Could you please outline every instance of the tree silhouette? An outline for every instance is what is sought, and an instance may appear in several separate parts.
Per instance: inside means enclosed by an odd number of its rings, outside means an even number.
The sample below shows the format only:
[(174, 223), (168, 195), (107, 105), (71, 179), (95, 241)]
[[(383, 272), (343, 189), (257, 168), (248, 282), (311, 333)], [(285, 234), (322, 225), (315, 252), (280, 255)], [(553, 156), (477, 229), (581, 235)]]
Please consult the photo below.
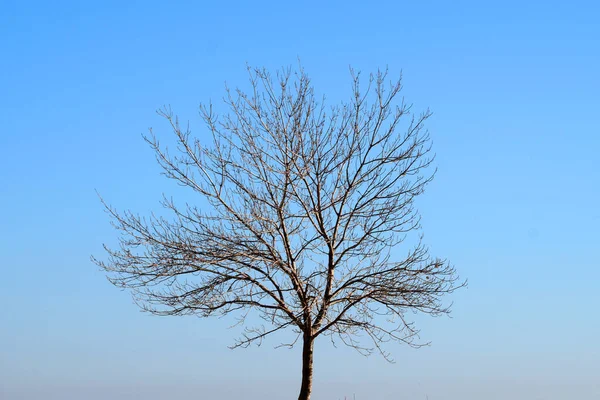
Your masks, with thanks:
[[(204, 207), (188, 204), (183, 208), (165, 197), (161, 204), (171, 212), (172, 218), (142, 217), (129, 211), (119, 212), (104, 203), (121, 238), (118, 249), (106, 248), (108, 259), (94, 261), (108, 273), (110, 281), (116, 286), (131, 289), (139, 306), (157, 315), (196, 315), (204, 317), (238, 312), (243, 322), (249, 311), (256, 311), (267, 326), (247, 327), (234, 347), (247, 345), (283, 328), (293, 330), (302, 344), (302, 379), (299, 400), (310, 399), (313, 373), (313, 344), (319, 336), (329, 335), (367, 355), (375, 350), (390, 359), (382, 344), (390, 339), (418, 347), (416, 326), (405, 316), (408, 310), (434, 315), (449, 313), (449, 306), (442, 303), (442, 296), (464, 285), (448, 261), (431, 257), (420, 240), (409, 246), (405, 240), (410, 232), (420, 233), (420, 219), (413, 202), (433, 178), (430, 139), (424, 125), (430, 111), (415, 115), (399, 96), (402, 80), (386, 83), (387, 72), (377, 72), (362, 88), (359, 73), (352, 72), (352, 95), (349, 101), (330, 108), (318, 100), (306, 72), (279, 71), (275, 80), (266, 70), (249, 68), (251, 91), (227, 90), (228, 115), (218, 118), (210, 105), (201, 107), (201, 114), (210, 134), (196, 139), (188, 128), (183, 129), (169, 107), (158, 111), (168, 121), (177, 140), (176, 154), (172, 156), (151, 131), (145, 139), (154, 150), (165, 175), (188, 188), (205, 200)], [(360, 339), (365, 333), (371, 345)]]

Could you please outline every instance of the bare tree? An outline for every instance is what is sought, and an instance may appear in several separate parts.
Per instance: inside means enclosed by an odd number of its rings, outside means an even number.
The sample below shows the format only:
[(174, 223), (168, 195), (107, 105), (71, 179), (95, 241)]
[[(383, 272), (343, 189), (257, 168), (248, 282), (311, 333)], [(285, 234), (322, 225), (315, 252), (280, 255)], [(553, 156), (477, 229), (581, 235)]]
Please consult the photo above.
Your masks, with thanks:
[(230, 112), (221, 118), (215, 115), (211, 105), (200, 107), (209, 134), (195, 139), (188, 128), (183, 128), (168, 107), (158, 111), (168, 121), (177, 139), (177, 154), (172, 156), (151, 131), (145, 139), (154, 150), (165, 175), (197, 193), (205, 202), (200, 205), (179, 206), (166, 196), (161, 203), (172, 213), (172, 218), (143, 217), (105, 205), (121, 235), (119, 249), (106, 248), (108, 260), (95, 262), (108, 273), (111, 283), (132, 290), (139, 306), (157, 315), (196, 315), (204, 317), (238, 312), (243, 322), (250, 309), (256, 311), (268, 326), (248, 327), (234, 347), (245, 346), (283, 328), (291, 328), (297, 335), (291, 346), (302, 338), (302, 379), (299, 400), (310, 399), (313, 373), (313, 343), (319, 336), (327, 335), (367, 355), (375, 349), (390, 360), (381, 343), (392, 340), (418, 347), (417, 330), (406, 316), (407, 310), (437, 315), (449, 313), (449, 306), (442, 303), (442, 296), (462, 286), (452, 266), (444, 260), (431, 257), (418, 236), (410, 246), (405, 241), (410, 232), (420, 232), (420, 219), (413, 202), (433, 177), (429, 136), (423, 125), (431, 113), (414, 114), (399, 96), (402, 81), (386, 83), (387, 71), (370, 76), (366, 85), (360, 85), (359, 74), (352, 71), (352, 97), (347, 103), (327, 108), (324, 99), (318, 101), (305, 71), (280, 70), (275, 79), (264, 69), (249, 69), (251, 91), (228, 90), (225, 100)]

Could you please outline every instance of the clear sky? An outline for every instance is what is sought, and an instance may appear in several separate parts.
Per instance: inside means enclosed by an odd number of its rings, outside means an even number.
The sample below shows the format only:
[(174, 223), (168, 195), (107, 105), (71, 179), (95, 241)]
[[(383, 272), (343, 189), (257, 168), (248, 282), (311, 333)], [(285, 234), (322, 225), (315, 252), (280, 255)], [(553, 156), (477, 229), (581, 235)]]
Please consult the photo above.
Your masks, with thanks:
[(416, 350), (399, 345), (387, 346), (398, 362), (390, 365), (377, 355), (366, 359), (350, 349), (316, 345), (314, 400), (335, 400), (356, 394), (356, 400), (400, 399), (405, 400), (552, 400), (600, 398), (600, 262), (598, 256), (600, 237), (600, 74), (600, 7), (594, 2), (533, 1), (225, 2), (108, 1), (53, 2), (4, 0), (0, 12), (0, 394), (2, 400), (97, 399), (291, 399), (298, 395), (300, 372), (299, 350), (273, 350), (279, 340), (267, 340), (262, 347), (231, 351), (227, 347), (239, 333), (227, 319), (161, 318), (140, 313), (127, 294), (112, 287), (88, 257), (102, 254), (101, 243), (115, 244), (115, 235), (94, 191), (98, 190), (112, 205), (145, 213), (157, 209), (161, 193), (179, 193), (177, 188), (160, 176), (152, 154), (139, 135), (152, 126), (163, 137), (168, 137), (167, 125), (153, 111), (167, 103), (197, 132), (203, 132), (196, 110), (199, 103), (222, 98), (224, 81), (233, 86), (246, 83), (245, 63), (273, 69), (302, 62), (318, 91), (337, 101), (349, 93), (348, 65), (367, 72), (388, 66), (392, 75), (404, 71), (405, 96), (418, 110), (429, 106), (434, 113), (429, 125), (437, 156), (438, 176), (420, 201), (425, 240), (435, 255), (449, 258), (471, 286), (456, 294), (453, 318), (416, 318), (430, 347)]

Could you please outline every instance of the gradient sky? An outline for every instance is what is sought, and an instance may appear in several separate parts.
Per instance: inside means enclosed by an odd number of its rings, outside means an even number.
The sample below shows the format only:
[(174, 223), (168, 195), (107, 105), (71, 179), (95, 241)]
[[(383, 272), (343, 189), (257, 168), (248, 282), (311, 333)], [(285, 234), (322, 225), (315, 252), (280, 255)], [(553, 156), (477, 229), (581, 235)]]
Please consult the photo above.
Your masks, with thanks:
[(167, 103), (197, 132), (202, 132), (197, 104), (222, 98), (225, 80), (232, 86), (246, 83), (245, 63), (274, 69), (301, 61), (318, 91), (337, 101), (350, 93), (348, 65), (367, 72), (388, 66), (392, 74), (404, 73), (405, 96), (417, 109), (432, 108), (429, 127), (437, 156), (438, 176), (419, 202), (426, 242), (434, 254), (449, 258), (470, 286), (454, 296), (454, 318), (415, 317), (430, 347), (417, 350), (394, 344), (387, 346), (398, 362), (389, 365), (379, 356), (364, 358), (349, 348), (336, 348), (323, 339), (316, 347), (314, 400), (335, 400), (356, 394), (356, 400), (552, 400), (600, 398), (600, 262), (598, 257), (600, 213), (600, 28), (597, 2), (520, 1), (486, 2), (477, 1), (285, 2), (167, 2), (163, 1), (47, 2), (4, 0), (0, 12), (0, 322), (0, 396), (3, 400), (156, 399), (296, 399), (300, 375), (300, 350), (273, 350), (280, 338), (269, 339), (259, 348), (231, 351), (227, 347), (239, 332), (228, 319), (160, 318), (140, 313), (127, 294), (112, 287), (88, 257), (102, 254), (102, 243), (114, 244), (116, 237), (94, 191), (98, 190), (112, 205), (145, 213), (157, 209), (161, 193), (180, 193), (179, 189), (161, 177), (152, 154), (139, 135), (151, 127), (168, 139), (167, 125), (153, 111)]

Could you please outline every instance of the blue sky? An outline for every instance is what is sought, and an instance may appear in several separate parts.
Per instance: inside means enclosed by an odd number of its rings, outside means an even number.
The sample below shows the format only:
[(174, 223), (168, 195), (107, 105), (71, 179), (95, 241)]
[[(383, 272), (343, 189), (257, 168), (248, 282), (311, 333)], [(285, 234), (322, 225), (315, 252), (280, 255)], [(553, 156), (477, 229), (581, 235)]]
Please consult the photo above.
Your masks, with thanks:
[(238, 333), (227, 319), (159, 318), (140, 313), (127, 294), (112, 287), (88, 257), (102, 254), (101, 243), (114, 243), (116, 238), (94, 190), (98, 190), (112, 205), (145, 213), (157, 209), (161, 193), (181, 193), (177, 187), (160, 176), (152, 154), (139, 135), (151, 127), (167, 139), (167, 126), (153, 111), (167, 103), (197, 132), (203, 132), (197, 110), (198, 103), (222, 98), (225, 80), (233, 86), (246, 84), (245, 63), (274, 69), (301, 61), (318, 91), (337, 101), (349, 93), (349, 64), (367, 73), (387, 65), (393, 75), (403, 71), (406, 98), (418, 109), (430, 107), (434, 114), (429, 124), (437, 156), (438, 176), (420, 201), (425, 239), (434, 254), (449, 258), (470, 286), (456, 295), (453, 318), (415, 318), (431, 346), (417, 351), (400, 345), (387, 346), (398, 362), (392, 365), (377, 357), (364, 358), (351, 350), (319, 343), (316, 350), (314, 400), (336, 399), (355, 394), (357, 399), (532, 400), (587, 399), (600, 398), (600, 320), (599, 315), (600, 133), (600, 47), (599, 6), (593, 2), (485, 2), (467, 1), (377, 2), (210, 2), (46, 2), (4, 1), (0, 18), (0, 271), (0, 396), (4, 399), (234, 399), (295, 398), (299, 384), (300, 353), (296, 350), (273, 350), (277, 337), (258, 348), (230, 351), (227, 347)]

